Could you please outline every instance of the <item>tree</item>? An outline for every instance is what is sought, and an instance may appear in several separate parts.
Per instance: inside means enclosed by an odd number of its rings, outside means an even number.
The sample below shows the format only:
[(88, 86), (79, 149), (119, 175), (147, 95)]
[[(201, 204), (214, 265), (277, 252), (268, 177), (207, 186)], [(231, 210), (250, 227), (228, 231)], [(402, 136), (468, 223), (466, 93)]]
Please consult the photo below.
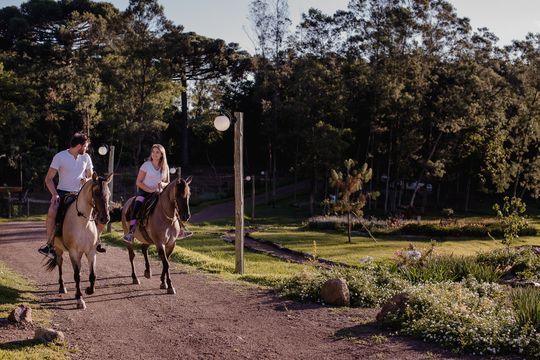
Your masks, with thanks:
[(512, 242), (519, 238), (519, 233), (527, 227), (528, 223), (526, 217), (522, 215), (526, 212), (526, 204), (519, 198), (505, 196), (503, 205), (495, 204), (493, 208), (501, 222), (504, 235), (503, 243), (508, 249)]
[(355, 169), (357, 162), (351, 159), (344, 161), (345, 172), (343, 173), (334, 169), (330, 170), (330, 184), (338, 189), (338, 197), (335, 202), (327, 201), (335, 213), (347, 215), (347, 228), (348, 242), (351, 243), (352, 216), (359, 218), (363, 216), (363, 210), (369, 197), (376, 197), (378, 193), (367, 193), (363, 191), (365, 186), (371, 179), (372, 175), (372, 171), (366, 163), (359, 169)]

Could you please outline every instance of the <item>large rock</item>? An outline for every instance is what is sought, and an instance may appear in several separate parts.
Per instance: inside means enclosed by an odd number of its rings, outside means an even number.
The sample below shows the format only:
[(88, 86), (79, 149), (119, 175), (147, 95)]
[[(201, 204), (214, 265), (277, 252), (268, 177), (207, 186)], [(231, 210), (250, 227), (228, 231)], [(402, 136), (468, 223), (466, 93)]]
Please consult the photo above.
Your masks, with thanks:
[(8, 317), (8, 321), (14, 323), (31, 323), (32, 321), (31, 308), (26, 305), (20, 305), (14, 309), (10, 314)]
[(35, 329), (34, 339), (37, 339), (42, 341), (49, 342), (56, 340), (63, 341), (65, 338), (63, 332), (48, 328), (40, 328), (42, 327)]
[(341, 278), (339, 279), (330, 279), (325, 282), (322, 286), (320, 292), (320, 296), (323, 301), (327, 304), (338, 306), (350, 306), (350, 293), (346, 281)]
[(397, 317), (399, 317), (403, 314), (407, 307), (410, 297), (409, 293), (403, 292), (394, 296), (385, 303), (380, 311), (376, 317), (377, 321), (386, 325), (392, 326), (394, 323)]

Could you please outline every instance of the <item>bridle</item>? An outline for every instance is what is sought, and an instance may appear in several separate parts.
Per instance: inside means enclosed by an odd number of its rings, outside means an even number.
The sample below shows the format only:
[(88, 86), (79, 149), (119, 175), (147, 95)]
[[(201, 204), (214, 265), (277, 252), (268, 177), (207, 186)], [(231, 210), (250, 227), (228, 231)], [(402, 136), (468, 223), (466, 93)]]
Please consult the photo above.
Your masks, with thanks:
[[(171, 221), (171, 226), (175, 222), (180, 220), (179, 212), (180, 214), (180, 212), (176, 194), (177, 189), (175, 187), (174, 192), (175, 192), (174, 197), (174, 204), (173, 215), (169, 217), (166, 213), (165, 209), (163, 208), (163, 204), (161, 204), (161, 209), (164, 215), (167, 220)], [(176, 180), (168, 183), (165, 187), (160, 195), (160, 198), (163, 193), (169, 186), (177, 181)], [(180, 221), (180, 225), (184, 228), (184, 225), (182, 221)]]
[[(91, 206), (94, 211), (93, 213), (95, 214), (93, 217), (87, 216), (79, 210), (78, 205), (79, 195), (83, 190), (86, 185), (91, 182), (93, 187), (94, 185), (94, 180), (92, 179), (83, 184), (83, 185), (77, 194), (75, 202), (75, 206), (76, 210), (78, 216), (81, 216), (91, 221), (97, 222), (96, 221), (99, 215), (99, 211), (96, 205), (96, 202), (94, 198), (94, 193), (92, 188), (91, 190), (92, 206)], [(98, 183), (102, 180), (99, 178), (97, 179)]]

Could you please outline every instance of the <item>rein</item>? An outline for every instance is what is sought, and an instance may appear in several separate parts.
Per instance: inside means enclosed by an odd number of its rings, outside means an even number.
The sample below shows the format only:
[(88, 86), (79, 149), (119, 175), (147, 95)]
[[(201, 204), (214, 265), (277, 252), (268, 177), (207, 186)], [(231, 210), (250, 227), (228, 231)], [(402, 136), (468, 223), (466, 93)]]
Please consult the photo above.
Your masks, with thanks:
[(90, 221), (96, 221), (98, 215), (98, 211), (96, 208), (95, 202), (92, 195), (92, 204), (91, 208), (95, 211), (95, 215), (92, 219), (89, 214), (89, 216), (84, 215), (79, 209), (78, 206), (79, 195), (87, 184), (88, 183), (92, 182), (93, 184), (93, 180), (90, 180), (85, 183), (79, 191), (76, 198), (75, 202), (75, 206), (76, 210), (78, 216), (82, 216)]
[[(160, 205), (163, 213), (167, 220), (171, 221), (171, 225), (176, 221), (180, 220), (179, 219), (178, 212), (179, 214), (178, 204), (176, 200), (176, 196), (174, 196), (174, 206), (173, 213), (172, 217), (169, 217), (166, 213), (164, 207), (163, 209), (163, 204)], [(167, 187), (169, 187), (174, 181), (173, 182), (169, 182), (163, 190), (164, 191), (160, 194), (160, 198), (161, 196)], [(173, 190), (176, 191), (176, 189)], [(182, 222), (181, 225), (183, 225)]]

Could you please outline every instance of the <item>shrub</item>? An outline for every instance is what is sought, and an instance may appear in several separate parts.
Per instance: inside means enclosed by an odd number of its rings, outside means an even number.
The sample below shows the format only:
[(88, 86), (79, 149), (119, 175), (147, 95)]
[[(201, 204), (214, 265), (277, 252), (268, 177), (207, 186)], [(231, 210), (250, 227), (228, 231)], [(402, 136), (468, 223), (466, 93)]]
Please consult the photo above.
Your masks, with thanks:
[(520, 325), (525, 326), (531, 325), (536, 331), (540, 331), (540, 289), (536, 288), (517, 288), (512, 290), (512, 299), (516, 314), (516, 319)]
[(527, 348), (531, 336), (535, 337), (537, 333), (524, 333), (516, 324), (513, 310), (503, 286), (492, 284), (481, 284), (470, 278), (461, 283), (446, 282), (434, 284), (426, 284), (409, 288), (408, 292), (410, 296), (407, 309), (394, 320), (401, 324), (401, 333), (412, 335), (450, 347), (462, 352), (471, 352), (475, 354), (495, 354), (503, 352), (520, 352)]

